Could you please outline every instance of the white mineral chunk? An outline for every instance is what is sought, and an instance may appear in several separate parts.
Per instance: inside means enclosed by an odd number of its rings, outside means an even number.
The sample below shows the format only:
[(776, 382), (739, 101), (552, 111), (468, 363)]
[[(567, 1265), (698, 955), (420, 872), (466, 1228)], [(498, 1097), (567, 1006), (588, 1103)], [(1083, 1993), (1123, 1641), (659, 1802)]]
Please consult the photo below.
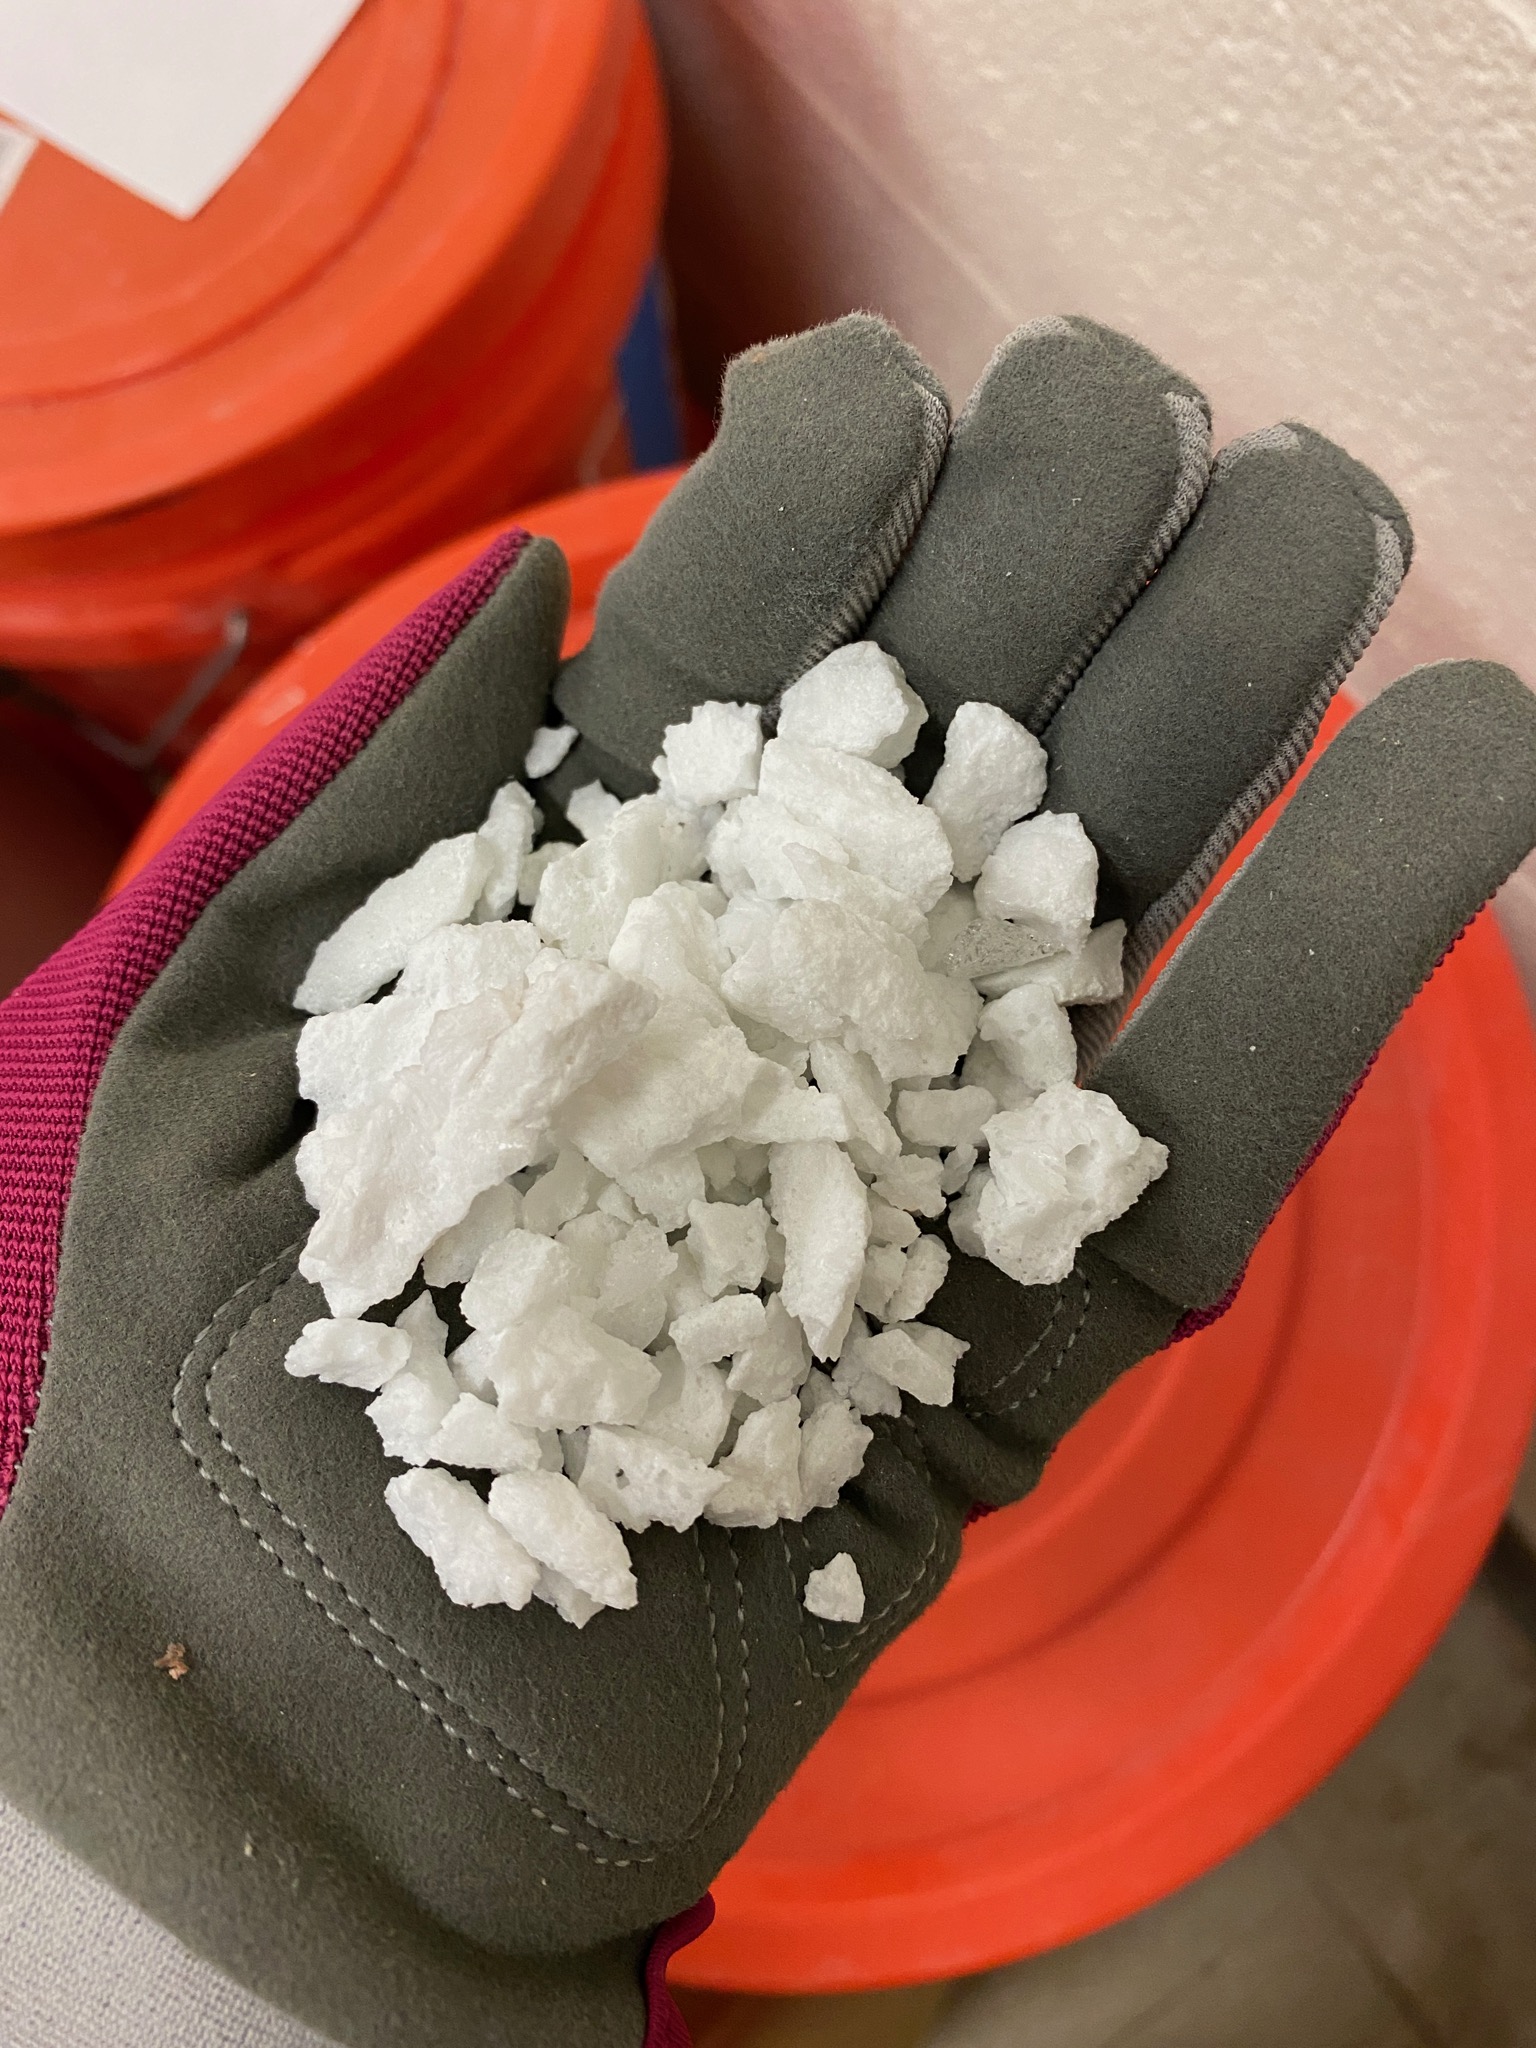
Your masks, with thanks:
[(520, 868), (517, 901), (520, 906), (530, 908), (536, 903), (545, 871), (553, 862), (574, 850), (570, 842), (559, 840), (547, 840), (526, 856)]
[(817, 1359), (835, 1356), (847, 1331), (863, 1269), (869, 1234), (869, 1201), (851, 1160), (835, 1143), (821, 1142), (775, 1146), (770, 1151), (770, 1209), (786, 1240), (785, 1271), (781, 1290), (785, 1308), (799, 1321)]
[(919, 1227), (908, 1212), (871, 1193), (870, 1198), (871, 1230), (871, 1242), (907, 1247), (914, 1243), (920, 1234)]
[(760, 1199), (744, 1204), (699, 1202), (690, 1205), (687, 1245), (694, 1258), (705, 1293), (714, 1299), (730, 1286), (750, 1292), (761, 1284), (767, 1256), (768, 1216)]
[[(997, 1046), (978, 1038), (961, 1065), (961, 1080), (964, 1085), (983, 1087), (995, 1098), (999, 1108), (1009, 1110), (1027, 1107), (1038, 1091), (1011, 1071), (1005, 1063)], [(947, 1185), (949, 1177), (946, 1169), (943, 1180), (947, 1194), (956, 1191)]]
[(501, 1182), (477, 1194), (463, 1220), (436, 1238), (423, 1257), (423, 1273), (429, 1287), (441, 1287), (468, 1281), (483, 1254), (495, 1241), (520, 1226), (523, 1198), (512, 1182)]
[(1068, 1016), (1045, 987), (1026, 984), (988, 1004), (982, 1013), (978, 1033), (983, 1042), (993, 1045), (1006, 1067), (1036, 1094), (1054, 1084), (1071, 1081), (1076, 1072), (1077, 1048)]
[(524, 774), (531, 780), (541, 780), (553, 772), (565, 758), (578, 736), (576, 728), (563, 724), (559, 726), (542, 726), (535, 733), (524, 763)]
[(811, 1365), (802, 1327), (786, 1308), (781, 1295), (777, 1291), (768, 1297), (762, 1331), (735, 1352), (726, 1383), (730, 1393), (749, 1396), (765, 1406), (785, 1398), (804, 1383)]
[(501, 1603), (520, 1610), (532, 1596), (539, 1569), (524, 1547), (495, 1522), (473, 1486), (439, 1469), (410, 1471), (390, 1479), (385, 1489), (385, 1500), (402, 1531), (431, 1561), (444, 1591), (454, 1603), (468, 1607)]
[(395, 1328), (407, 1335), (410, 1347), (408, 1363), (412, 1366), (423, 1366), (444, 1360), (448, 1328), (438, 1313), (430, 1291), (423, 1290), (396, 1318)]
[(857, 1308), (878, 1319), (884, 1319), (887, 1306), (904, 1273), (907, 1255), (897, 1246), (872, 1244), (866, 1254), (864, 1267), (856, 1297)]
[(841, 1100), (848, 1123), (848, 1134), (880, 1158), (894, 1158), (901, 1149), (900, 1138), (885, 1113), (892, 1090), (868, 1055), (851, 1052), (836, 1040), (815, 1040), (808, 1049), (811, 1069), (820, 1090)]
[(756, 787), (762, 744), (760, 710), (754, 705), (713, 701), (695, 706), (688, 721), (666, 726), (662, 753), (672, 787), (680, 802), (699, 809), (753, 792)]
[(729, 897), (775, 899), (804, 893), (792, 852), (817, 854), (830, 866), (848, 866), (848, 853), (836, 835), (813, 819), (798, 816), (783, 805), (756, 794), (733, 801), (709, 834), (707, 853), (711, 869)]
[(766, 935), (778, 916), (779, 904), (749, 893), (733, 896), (717, 922), (719, 934), (732, 960), (739, 958), (752, 944)]
[(596, 780), (576, 787), (567, 800), (565, 807), (568, 822), (589, 842), (603, 832), (617, 815), (621, 807), (620, 799)]
[(542, 823), (542, 814), (527, 790), (516, 780), (504, 784), (494, 797), (478, 834), (491, 853), (491, 866), (473, 915), (480, 919), (505, 918), (516, 901), (522, 863), (532, 848), (534, 836)]
[(804, 1604), (809, 1612), (824, 1620), (853, 1624), (863, 1621), (865, 1609), (865, 1592), (856, 1564), (848, 1552), (838, 1552), (826, 1565), (809, 1573), (804, 1592)]
[(493, 1403), (463, 1391), (426, 1446), (427, 1457), (442, 1464), (496, 1472), (538, 1468), (541, 1462), (541, 1444), (537, 1433), (508, 1421)]
[(943, 823), (953, 848), (955, 876), (964, 882), (974, 880), (1010, 825), (1034, 811), (1045, 794), (1048, 764), (1042, 743), (997, 706), (972, 701), (957, 708), (946, 733), (944, 761), (925, 799)]
[(725, 1375), (713, 1366), (687, 1365), (673, 1346), (668, 1346), (654, 1357), (660, 1380), (645, 1409), (641, 1425), (648, 1435), (661, 1438), (706, 1464), (714, 1458), (731, 1420), (732, 1402)]
[(681, 1003), (710, 1024), (726, 1024), (730, 1019), (719, 994), (721, 979), (731, 960), (717, 923), (691, 883), (665, 883), (653, 894), (631, 902), (607, 959), (612, 969), (653, 989), (659, 997)]
[(528, 1324), (503, 1332), (473, 1332), (454, 1356), (465, 1375), (490, 1384), (507, 1419), (531, 1429), (575, 1429), (593, 1422), (639, 1424), (661, 1377), (653, 1360), (642, 1351), (607, 1332), (570, 1305), (562, 1305)]
[(945, 1201), (941, 1186), (942, 1164), (938, 1159), (916, 1154), (903, 1154), (900, 1158), (884, 1165), (874, 1184), (874, 1193), (893, 1206), (926, 1217), (938, 1217), (944, 1213)]
[(299, 1094), (315, 1103), (321, 1119), (366, 1104), (384, 1093), (395, 1074), (417, 1062), (435, 1014), (430, 1003), (395, 992), (380, 1001), (310, 1017), (301, 1030), (297, 1048)]
[(722, 1474), (670, 1442), (641, 1430), (594, 1427), (588, 1433), (587, 1451), (579, 1483), (582, 1491), (599, 1511), (621, 1526), (640, 1532), (656, 1521), (679, 1531), (690, 1527), (727, 1482)]
[(734, 1024), (704, 1025), (696, 1011), (667, 997), (638, 1039), (610, 1062), (564, 1105), (557, 1126), (601, 1171), (634, 1193), (628, 1177), (676, 1151), (695, 1154), (701, 1146), (725, 1139), (735, 1133), (748, 1092), (764, 1065)]
[(783, 1067), (765, 1059), (743, 1099), (733, 1127), (733, 1138), (760, 1146), (823, 1139), (842, 1142), (850, 1136), (849, 1118), (840, 1098), (803, 1083)]
[(578, 1291), (578, 1266), (570, 1248), (540, 1233), (514, 1227), (489, 1245), (477, 1263), (460, 1301), (463, 1315), (473, 1330), (501, 1332), (565, 1303)]
[(912, 902), (873, 876), (828, 858), (804, 845), (790, 844), (784, 848), (785, 863), (794, 884), (782, 892), (789, 898), (833, 902), (872, 923), (889, 926), (919, 944), (925, 937), (925, 918)]
[(819, 1402), (802, 1421), (800, 1439), (800, 1489), (805, 1512), (834, 1505), (844, 1485), (860, 1473), (873, 1433), (858, 1417), (850, 1404), (837, 1396), (828, 1382), (828, 1391), (833, 1398)]
[(463, 1218), (476, 1195), (525, 1166), (542, 1149), (548, 1118), (573, 1088), (637, 1036), (655, 1006), (652, 994), (603, 968), (550, 955), (536, 961), (520, 1008), (508, 991), (494, 991), (434, 1017), (419, 1064), (396, 1074), (382, 1098), (324, 1120), (303, 1140), (296, 1160), (306, 1195), (319, 1214), (300, 1262), (300, 1271), (323, 1286), (334, 1313), (355, 1314), (402, 1289), (432, 1241)]
[(741, 1424), (733, 1449), (715, 1468), (726, 1481), (703, 1511), (707, 1520), (725, 1527), (771, 1527), (775, 1521), (800, 1519), (803, 1509), (800, 1481), (800, 1412), (798, 1399), (792, 1395), (754, 1410)]
[[(977, 1145), (955, 1147), (944, 1156), (940, 1182), (942, 1192), (947, 1196), (954, 1196), (962, 1190), (976, 1165), (979, 1154)], [(1016, 1105), (999, 1103), (999, 1107), (1010, 1107)]]
[(1116, 1000), (1124, 993), (1123, 949), (1126, 932), (1124, 921), (1116, 919), (1094, 928), (1080, 950), (1050, 954), (1036, 962), (981, 980), (978, 985), (987, 996), (1000, 996), (1015, 988), (1033, 984), (1046, 989), (1058, 1004), (1093, 1004)]
[(947, 1148), (977, 1142), (984, 1124), (996, 1112), (997, 1103), (987, 1090), (981, 1087), (963, 1086), (954, 1089), (900, 1090), (895, 1097), (895, 1120), (903, 1138), (913, 1145)]
[(1097, 854), (1076, 813), (1044, 813), (1009, 828), (983, 866), (975, 886), (976, 909), (982, 916), (1010, 919), (1022, 925), (1051, 950), (1075, 950), (1085, 944), (1091, 924), (1097, 888)]
[(834, 749), (864, 758), (885, 769), (894, 769), (910, 752), (927, 714), (922, 701), (906, 682), (902, 666), (874, 642), (866, 640), (841, 646), (809, 670), (782, 694), (777, 725), (778, 736), (786, 740)]
[(411, 1347), (408, 1333), (378, 1323), (347, 1318), (313, 1320), (305, 1326), (284, 1357), (289, 1374), (376, 1392), (407, 1365)]
[(685, 1149), (618, 1175), (620, 1183), (639, 1208), (665, 1231), (678, 1231), (686, 1226), (689, 1208), (693, 1202), (705, 1198), (706, 1188), (696, 1151)]
[(655, 891), (664, 882), (685, 880), (703, 872), (703, 841), (696, 820), (652, 795), (621, 806), (604, 828), (580, 848), (565, 853), (545, 869), (532, 915), (544, 939), (574, 958), (605, 961), (632, 902)]
[(631, 1609), (639, 1596), (622, 1535), (563, 1474), (541, 1471), (505, 1473), (493, 1482), (488, 1503), (491, 1515), (541, 1564), (550, 1568), (602, 1606)]
[(918, 802), (900, 781), (870, 761), (825, 747), (776, 738), (764, 747), (759, 782), (759, 794), (836, 836), (856, 868), (879, 879), (925, 912), (941, 899), (952, 878), (949, 841), (936, 815)]
[(606, 1330), (643, 1350), (649, 1346), (667, 1324), (669, 1307), (666, 1286), (678, 1264), (679, 1253), (670, 1246), (662, 1229), (650, 1220), (636, 1220), (613, 1247), (606, 1262), (594, 1318)]
[(886, 1304), (884, 1320), (893, 1323), (912, 1323), (918, 1318), (946, 1279), (950, 1260), (949, 1249), (940, 1238), (924, 1234), (906, 1253), (902, 1275)]
[(876, 1415), (897, 1416), (901, 1409), (901, 1394), (864, 1356), (865, 1339), (853, 1339), (830, 1375), (834, 1389), (862, 1416)]
[(561, 1147), (553, 1162), (528, 1188), (523, 1201), (522, 1224), (528, 1230), (552, 1236), (566, 1223), (585, 1211), (599, 1183), (599, 1175), (574, 1147)]
[(385, 1453), (415, 1466), (425, 1465), (431, 1455), (428, 1446), (459, 1397), (460, 1390), (451, 1370), (441, 1358), (423, 1354), (413, 1343), (410, 1363), (391, 1378), (365, 1411), (378, 1431)]
[(669, 1336), (686, 1364), (709, 1364), (741, 1351), (764, 1333), (765, 1304), (753, 1294), (730, 1294), (680, 1315), (671, 1325)]
[(969, 1346), (963, 1341), (925, 1325), (893, 1325), (850, 1346), (838, 1369), (839, 1375), (846, 1364), (855, 1373), (871, 1370), (903, 1393), (927, 1405), (947, 1405), (952, 1401), (955, 1364)]
[(1166, 1169), (1167, 1147), (1139, 1133), (1108, 1096), (1062, 1083), (1045, 1090), (1027, 1109), (999, 1113), (986, 1128), (992, 1170), (976, 1193), (976, 1226), (988, 1257), (1023, 1285), (1049, 1284), (1067, 1276), (1081, 1241), (1116, 1218)]
[(295, 1007), (312, 1012), (334, 1012), (364, 1002), (399, 972), (413, 946), (436, 928), (468, 917), (490, 872), (492, 854), (478, 834), (468, 833), (430, 845), (410, 868), (383, 881), (317, 950), (294, 998)]
[(620, 1220), (597, 1209), (562, 1224), (556, 1239), (574, 1257), (577, 1268), (577, 1293), (594, 1301), (601, 1292), (611, 1253), (625, 1235), (626, 1227)]
[(951, 1072), (972, 1039), (980, 1003), (969, 986), (923, 969), (912, 943), (826, 902), (790, 902), (765, 935), (732, 964), (721, 987), (731, 1005), (803, 1043), (832, 1039), (870, 1055), (886, 1080)]
[(603, 1603), (594, 1600), (571, 1581), (550, 1566), (541, 1566), (534, 1590), (536, 1599), (554, 1607), (562, 1620), (579, 1629), (584, 1628), (603, 1608)]
[(490, 990), (510, 990), (522, 994), (530, 967), (543, 949), (537, 933), (524, 921), (475, 925), (451, 925), (438, 928), (414, 946), (407, 958), (393, 1001), (412, 996), (421, 998), (435, 1010), (466, 1004)]

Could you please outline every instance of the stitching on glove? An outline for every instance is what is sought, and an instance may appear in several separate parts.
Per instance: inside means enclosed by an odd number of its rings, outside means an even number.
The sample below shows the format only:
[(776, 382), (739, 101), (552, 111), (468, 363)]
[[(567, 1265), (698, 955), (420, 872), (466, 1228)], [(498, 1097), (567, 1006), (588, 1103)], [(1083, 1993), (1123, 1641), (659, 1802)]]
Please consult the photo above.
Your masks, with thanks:
[(1092, 659), (1156, 573), (1189, 522), (1206, 490), (1212, 467), (1209, 418), (1201, 403), (1182, 392), (1165, 392), (1164, 399), (1178, 441), (1179, 453), (1173, 494), (1146, 550), (1071, 658), (1058, 673), (1026, 721), (1031, 731), (1040, 735), (1082, 675)]
[(913, 378), (913, 387), (923, 408), (923, 443), (917, 467), (874, 538), (862, 564), (849, 579), (847, 596), (838, 612), (824, 624), (802, 653), (793, 672), (783, 680), (785, 688), (839, 646), (852, 639), (870, 615), (909, 546), (935, 484), (948, 445), (950, 424), (947, 406), (939, 396)]
[[(800, 1612), (796, 1641), (807, 1676), (823, 1681), (837, 1678), (861, 1652), (861, 1640), (902, 1605), (909, 1603), (926, 1578), (939, 1543), (943, 1523), (936, 1512), (928, 1545), (906, 1585), (858, 1625), (836, 1624), (840, 1632), (835, 1641), (828, 1635), (830, 1626), (805, 1610), (801, 1596), (802, 1574), (791, 1553), (786, 1524), (776, 1524), (790, 1581), (791, 1598)], [(897, 1425), (910, 1442), (915, 1459), (891, 1432), (893, 1447), (936, 1493), (931, 1469), (916, 1429), (904, 1416)], [(810, 1563), (810, 1552), (800, 1525), (794, 1529), (802, 1568)], [(835, 1652), (823, 1666), (814, 1662), (811, 1655), (812, 1643), (819, 1649)]]
[[(284, 1557), (229, 1494), (184, 1431), (181, 1407), (196, 1355), (227, 1311), (300, 1252), (303, 1239), (292, 1242), (231, 1294), (200, 1331), (180, 1367), (173, 1392), (173, 1418), (177, 1438), (213, 1491), (282, 1571), (324, 1615), (474, 1761), (484, 1766), (509, 1794), (552, 1831), (599, 1865), (624, 1869), (657, 1861), (662, 1851), (625, 1857), (606, 1856), (541, 1808), (496, 1762), (482, 1751), (338, 1614)], [(212, 1410), (211, 1375), (237, 1336), (291, 1274), (285, 1273), (229, 1332), (203, 1378), (203, 1406), (210, 1433), (271, 1510), (296, 1537), (322, 1574), (381, 1638), (434, 1691), (558, 1798), (567, 1810), (608, 1841), (640, 1849), (644, 1843), (603, 1825), (507, 1744), (462, 1701), (436, 1680), (365, 1606), (319, 1553), (304, 1530), (286, 1513), (230, 1443)], [(744, 1708), (742, 1733), (727, 1785), (720, 1786), (723, 1742), (718, 1744), (709, 1790), (693, 1829), (665, 1846), (675, 1850), (696, 1839), (734, 1788), (745, 1749), (748, 1708)], [(712, 1590), (700, 1555), (710, 1627), (711, 1653), (722, 1732), (725, 1712)], [(746, 1685), (746, 1648), (741, 1588), (731, 1560), (737, 1591), (737, 1623)]]
[(1085, 1325), (1091, 1305), (1092, 1295), (1091, 1284), (1085, 1274), (1075, 1272), (1081, 1291), (1079, 1313), (1070, 1333), (1046, 1372), (1030, 1389), (1000, 1410), (996, 1411), (999, 1415), (1012, 1414), (1042, 1394), (1063, 1368)]
[(1077, 1013), (1080, 1082), (1086, 1082), (1107, 1051), (1148, 967), (1165, 941), (1191, 911), (1238, 840), (1295, 776), (1312, 744), (1329, 704), (1375, 635), (1395, 599), (1406, 572), (1401, 544), (1391, 522), (1373, 513), (1376, 550), (1375, 576), (1360, 614), (1282, 744), (1229, 807), (1180, 878), (1144, 912), (1124, 947), (1124, 992), (1118, 1000)]

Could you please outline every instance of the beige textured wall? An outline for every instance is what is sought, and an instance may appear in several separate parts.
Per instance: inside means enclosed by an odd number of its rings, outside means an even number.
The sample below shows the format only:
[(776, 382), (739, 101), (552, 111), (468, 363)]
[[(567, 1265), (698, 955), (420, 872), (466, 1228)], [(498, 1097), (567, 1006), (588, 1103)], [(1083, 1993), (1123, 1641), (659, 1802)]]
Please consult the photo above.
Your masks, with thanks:
[[(1301, 416), (1378, 468), (1409, 506), (1418, 556), (1397, 608), (1356, 676), (1368, 691), (1412, 663), (1456, 652), (1495, 655), (1536, 679), (1536, 0), (650, 0), (673, 98), (677, 159), (672, 245), (686, 347), (701, 376), (729, 348), (861, 305), (887, 312), (962, 397), (998, 339), (1021, 320), (1052, 310), (1082, 311), (1132, 332), (1205, 385), (1223, 438), (1282, 416)], [(1536, 878), (1525, 893), (1536, 939)]]

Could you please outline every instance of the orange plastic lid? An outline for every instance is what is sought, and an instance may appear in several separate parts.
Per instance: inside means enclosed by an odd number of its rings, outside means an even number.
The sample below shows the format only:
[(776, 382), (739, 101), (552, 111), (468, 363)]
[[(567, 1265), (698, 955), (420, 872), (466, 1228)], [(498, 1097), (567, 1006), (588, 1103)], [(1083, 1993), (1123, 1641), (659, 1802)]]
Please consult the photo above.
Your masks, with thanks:
[[(632, 0), (369, 0), (249, 159), (191, 222), (178, 221), (44, 144), (0, 215), (0, 270), (7, 282), (0, 342), (0, 538), (65, 525), (179, 489), (270, 450), (340, 407), (434, 331), (495, 264), (512, 273), (530, 303), (558, 258), (607, 154), (636, 29)], [(499, 293), (497, 320), (515, 317), (518, 298)]]
[(495, 521), (429, 553), (387, 579), (298, 644), (241, 698), (186, 762), (143, 825), (113, 877), (108, 893), (115, 893), (265, 744), (417, 605), (451, 579), (508, 527), (521, 524), (560, 543), (571, 571), (572, 597), (563, 650), (573, 654), (589, 638), (599, 586), (609, 567), (629, 549), (653, 509), (682, 472), (676, 468), (625, 478), (547, 501), (519, 515)]
[[(1166, 1894), (1242, 1844), (1306, 1793), (1380, 1714), (1434, 1641), (1476, 1570), (1511, 1490), (1536, 1402), (1536, 1186), (1536, 1048), (1518, 981), (1491, 914), (1477, 919), (1410, 1008), (1335, 1134), (1268, 1230), (1228, 1316), (1130, 1373), (1065, 1440), (1033, 1496), (967, 1531), (961, 1565), (938, 1602), (884, 1654), (716, 1884), (716, 1923), (671, 1966), (692, 1985), (773, 1993), (847, 1990), (964, 1974), (1077, 1938)], [(246, 699), (187, 767), (123, 866), (125, 875), (368, 644), (484, 544), (485, 532), (427, 558), (317, 633)], [(600, 575), (631, 543), (671, 476), (636, 479), (532, 509), (520, 522), (560, 539), (571, 554), (578, 596), (571, 645), (585, 637)]]

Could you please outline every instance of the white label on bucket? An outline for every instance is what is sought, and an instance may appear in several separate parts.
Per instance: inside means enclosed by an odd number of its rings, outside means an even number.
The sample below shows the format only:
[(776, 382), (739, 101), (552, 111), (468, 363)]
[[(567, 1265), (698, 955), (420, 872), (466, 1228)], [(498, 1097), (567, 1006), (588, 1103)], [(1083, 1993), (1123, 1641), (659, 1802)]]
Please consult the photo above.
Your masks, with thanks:
[(68, 153), (181, 219), (194, 215), (244, 160), (319, 63), (360, 4), (360, 0), (0, 0), (0, 107)]
[(0, 209), (3, 209), (13, 192), (24, 168), (36, 146), (35, 138), (0, 120)]

